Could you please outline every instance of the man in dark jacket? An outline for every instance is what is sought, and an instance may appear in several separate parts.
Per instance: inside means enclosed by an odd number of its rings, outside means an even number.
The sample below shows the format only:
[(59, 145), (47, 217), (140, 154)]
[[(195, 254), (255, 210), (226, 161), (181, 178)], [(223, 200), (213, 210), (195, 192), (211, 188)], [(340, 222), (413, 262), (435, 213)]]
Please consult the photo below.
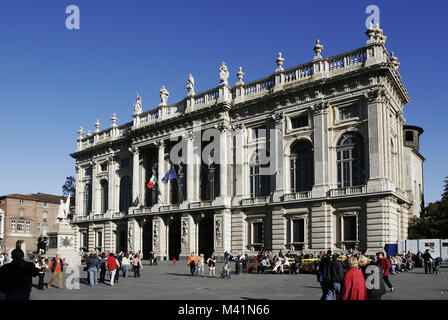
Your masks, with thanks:
[(5, 300), (29, 300), (32, 286), (32, 277), (36, 277), (38, 275), (39, 271), (34, 265), (33, 263), (24, 261), (24, 252), (20, 249), (16, 249), (11, 252), (12, 262), (1, 267), (0, 270), (0, 289), (5, 295)]
[(426, 249), (424, 254), (422, 256), (424, 263), (425, 269), (425, 273), (431, 273), (431, 260), (433, 260), (433, 258), (429, 252), (429, 249)]
[[(344, 281), (344, 273), (343, 268), (341, 262), (337, 260), (339, 255), (335, 254), (331, 258), (325, 265), (323, 269), (323, 280), (325, 284), (326, 291), (325, 296), (325, 300), (333, 300), (335, 297), (338, 301), (340, 298), (341, 285)], [(328, 254), (327, 252), (328, 258), (331, 252)]]

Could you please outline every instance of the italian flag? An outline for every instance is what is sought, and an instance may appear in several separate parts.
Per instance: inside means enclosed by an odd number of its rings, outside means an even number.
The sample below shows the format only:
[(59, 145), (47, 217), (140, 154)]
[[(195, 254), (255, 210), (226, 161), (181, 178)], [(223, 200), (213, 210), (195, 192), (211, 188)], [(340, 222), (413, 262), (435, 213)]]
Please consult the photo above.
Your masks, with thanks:
[(153, 174), (147, 185), (148, 188), (151, 189), (157, 181), (156, 173), (154, 171)]

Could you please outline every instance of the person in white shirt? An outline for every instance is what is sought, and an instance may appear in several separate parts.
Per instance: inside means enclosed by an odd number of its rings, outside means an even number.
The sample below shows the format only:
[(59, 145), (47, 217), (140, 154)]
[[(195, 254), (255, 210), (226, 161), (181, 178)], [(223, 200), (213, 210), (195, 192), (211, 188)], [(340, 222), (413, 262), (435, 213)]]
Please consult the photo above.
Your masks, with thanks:
[(126, 278), (128, 277), (128, 273), (130, 264), (131, 263), (129, 258), (129, 254), (127, 253), (123, 256), (122, 261), (122, 265), (123, 277)]

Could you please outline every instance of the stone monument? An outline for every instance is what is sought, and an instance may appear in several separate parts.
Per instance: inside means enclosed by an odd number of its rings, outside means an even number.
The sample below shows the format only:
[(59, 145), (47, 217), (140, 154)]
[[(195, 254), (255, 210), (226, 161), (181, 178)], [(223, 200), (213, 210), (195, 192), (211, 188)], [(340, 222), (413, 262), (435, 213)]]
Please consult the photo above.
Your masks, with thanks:
[(76, 232), (68, 222), (67, 220), (67, 216), (69, 212), (70, 201), (70, 197), (67, 197), (66, 203), (61, 199), (59, 205), (57, 219), (58, 219), (48, 233), (49, 243), (47, 253), (47, 257), (53, 257), (59, 254), (69, 266), (77, 266), (81, 264), (81, 257), (76, 244)]

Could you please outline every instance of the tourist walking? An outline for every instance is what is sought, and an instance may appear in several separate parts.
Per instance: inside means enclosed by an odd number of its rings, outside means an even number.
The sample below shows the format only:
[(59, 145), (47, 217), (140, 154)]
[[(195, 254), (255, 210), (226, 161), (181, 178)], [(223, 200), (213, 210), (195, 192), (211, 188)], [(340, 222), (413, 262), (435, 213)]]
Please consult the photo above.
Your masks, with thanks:
[(142, 263), (143, 259), (143, 254), (140, 250), (138, 253), (138, 257), (140, 262), (139, 267), (140, 265), (140, 271), (143, 271), (143, 267)]
[(195, 252), (191, 252), (191, 254), (188, 258), (187, 265), (191, 266), (190, 267), (190, 271), (192, 276), (197, 276), (197, 258), (194, 253)]
[(107, 267), (109, 271), (110, 275), (110, 286), (113, 286), (114, 284), (115, 275), (117, 271), (118, 267), (118, 261), (114, 255), (113, 253), (109, 253), (109, 257), (107, 259)]
[(365, 279), (362, 272), (358, 267), (358, 259), (352, 255), (348, 260), (349, 265), (350, 269), (346, 274), (344, 278), (344, 282), (342, 290), (341, 299), (344, 300), (367, 300), (367, 290), (366, 286)]
[(131, 262), (129, 258), (129, 253), (126, 253), (122, 259), (122, 268), (123, 276), (124, 278), (128, 278), (129, 267)]
[(141, 261), (139, 257), (139, 254), (135, 254), (134, 258), (133, 258), (132, 262), (134, 273), (134, 277), (140, 277)]
[(38, 278), (39, 276), (38, 289), (40, 290), (44, 290), (44, 280), (47, 266), (45, 257), (41, 257), (38, 259), (38, 263), (36, 267), (37, 267), (39, 271)]
[(212, 277), (216, 277), (215, 269), (216, 267), (216, 258), (214, 254), (213, 254), (208, 258), (207, 262), (209, 269), (209, 276)]
[(204, 254), (200, 254), (198, 258), (198, 265), (197, 263), (198, 269), (198, 274), (200, 271), (201, 276), (204, 277), (204, 263), (205, 261)]
[(389, 261), (388, 259), (384, 257), (384, 253), (382, 252), (378, 252), (377, 255), (378, 259), (378, 263), (382, 270), (381, 270), (383, 274), (383, 278), (385, 283), (390, 289), (391, 293), (392, 292), (396, 291), (390, 282), (388, 277), (390, 273), (391, 266)]
[(11, 252), (12, 262), (0, 267), (0, 289), (4, 294), (6, 300), (29, 300), (32, 286), (32, 278), (38, 276), (38, 270), (33, 263), (24, 261), (24, 252), (20, 249), (15, 249)]
[(358, 263), (366, 281), (367, 296), (369, 300), (381, 300), (381, 296), (386, 293), (385, 285), (382, 271), (375, 261), (369, 261), (369, 258), (362, 255), (359, 259)]
[[(344, 273), (342, 265), (340, 261), (338, 261), (338, 254), (333, 254), (331, 258), (328, 262), (324, 267), (322, 273), (323, 271), (323, 276), (324, 286), (326, 290), (325, 300), (340, 300), (341, 286), (344, 282)], [(331, 251), (329, 251), (328, 255), (331, 255)]]
[(47, 286), (48, 289), (50, 289), (53, 282), (56, 278), (57, 277), (58, 279), (59, 289), (63, 290), (63, 283), (62, 285), (63, 279), (62, 273), (63, 271), (63, 260), (61, 259), (59, 254), (55, 254), (57, 255), (51, 260), (49, 267), (52, 273), (52, 275), (49, 282)]
[(426, 274), (431, 273), (431, 260), (434, 260), (430, 253), (429, 254), (429, 249), (426, 249), (424, 254), (422, 256), (424, 263), (425, 272)]
[(87, 266), (87, 270), (89, 274), (89, 280), (90, 286), (94, 286), (94, 285), (98, 284), (98, 270), (100, 269), (100, 265), (98, 257), (99, 256), (95, 253), (96, 254), (91, 254), (87, 260), (86, 264)]

